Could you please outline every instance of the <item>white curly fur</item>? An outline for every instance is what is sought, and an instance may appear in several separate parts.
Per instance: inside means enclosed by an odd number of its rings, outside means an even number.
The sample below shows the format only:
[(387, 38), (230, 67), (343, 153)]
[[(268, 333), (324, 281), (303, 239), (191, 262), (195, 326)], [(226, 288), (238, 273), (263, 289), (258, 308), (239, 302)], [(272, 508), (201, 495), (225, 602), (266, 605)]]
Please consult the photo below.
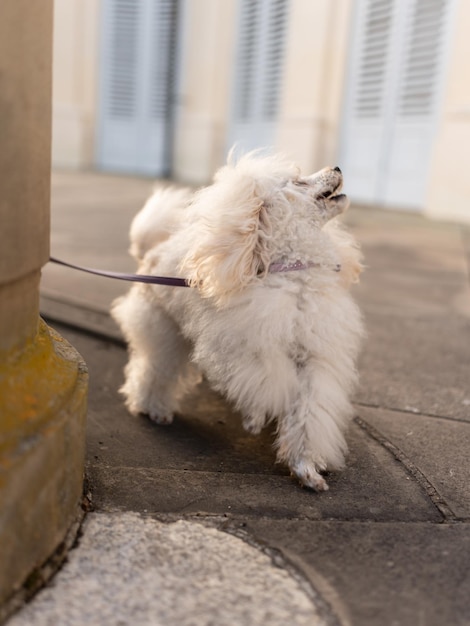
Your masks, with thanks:
[[(277, 459), (286, 463), (302, 484), (319, 491), (329, 488), (320, 471), (342, 467), (347, 446), (343, 434), (352, 413), (350, 395), (356, 381), (355, 362), (363, 332), (360, 312), (347, 290), (361, 272), (360, 253), (351, 235), (334, 218), (348, 207), (347, 197), (336, 194), (343, 183), (339, 169), (326, 168), (311, 176), (302, 178), (297, 167), (276, 156), (262, 157), (251, 153), (217, 171), (212, 185), (192, 195), (188, 190), (165, 189), (154, 193), (131, 226), (131, 250), (138, 260), (140, 273), (186, 277), (194, 288), (178, 288), (137, 284), (113, 305), (113, 313), (129, 344), (130, 357), (122, 390), (131, 414), (145, 413), (157, 423), (170, 423), (179, 408), (181, 399), (203, 376), (241, 412), (245, 429), (257, 434), (269, 420), (277, 421)], [(269, 272), (270, 263), (293, 263), (315, 264), (303, 270), (278, 273)]]

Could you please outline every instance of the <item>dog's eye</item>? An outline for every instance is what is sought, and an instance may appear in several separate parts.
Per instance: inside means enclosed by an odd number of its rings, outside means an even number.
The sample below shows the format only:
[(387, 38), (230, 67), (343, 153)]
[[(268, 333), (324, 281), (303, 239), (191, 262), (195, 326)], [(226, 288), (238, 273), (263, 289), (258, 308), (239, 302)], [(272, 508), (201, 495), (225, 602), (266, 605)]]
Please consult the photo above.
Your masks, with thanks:
[(293, 183), (294, 184), (297, 186), (308, 186), (308, 183), (304, 180), (300, 179), (296, 179), (298, 180), (294, 180)]

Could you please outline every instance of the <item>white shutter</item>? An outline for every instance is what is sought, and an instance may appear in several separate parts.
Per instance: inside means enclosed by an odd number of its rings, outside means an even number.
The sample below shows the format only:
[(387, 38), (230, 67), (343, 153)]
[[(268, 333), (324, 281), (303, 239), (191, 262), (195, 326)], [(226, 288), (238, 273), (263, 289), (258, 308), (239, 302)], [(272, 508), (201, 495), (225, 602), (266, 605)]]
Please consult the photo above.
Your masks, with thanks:
[(177, 0), (104, 0), (103, 4), (99, 134), (97, 162), (100, 167), (108, 170), (157, 175), (167, 174), (169, 166), (169, 143), (171, 136), (171, 122), (177, 4)]
[(445, 46), (449, 35), (450, 11), (453, 0), (358, 0), (342, 134), (341, 165), (346, 177), (349, 194), (356, 201), (415, 209), (423, 207), (440, 93)]
[(350, 77), (349, 92), (346, 99), (346, 108), (340, 164), (344, 171), (349, 195), (357, 201), (372, 202), (378, 201), (382, 141), (382, 128), (386, 122), (389, 70), (395, 16), (394, 11), (394, 0), (368, 0), (357, 3), (354, 28), (355, 33), (349, 71)]
[(399, 86), (396, 95), (396, 107), (387, 149), (386, 172), (383, 183), (383, 201), (386, 205), (417, 209), (422, 208), (425, 201), (432, 150), (435, 133), (445, 54), (445, 47), (448, 31), (450, 0), (416, 0), (409, 4), (404, 26), (403, 59), (401, 66)]
[(399, 117), (414, 117), (432, 114), (436, 96), (440, 61), (442, 54), (443, 38), (448, 0), (417, 0), (409, 19), (409, 31), (406, 43), (406, 53), (401, 87), (399, 97)]
[(144, 40), (144, 53), (141, 91), (142, 105), (142, 111), (140, 129), (140, 141), (143, 148), (140, 154), (140, 171), (151, 174), (168, 175), (170, 167), (170, 154), (172, 134), (172, 113), (173, 101), (177, 11), (177, 0), (147, 0), (147, 10), (148, 22), (143, 32), (147, 34)]
[(279, 105), (288, 11), (288, 0), (240, 0), (238, 31), (238, 41), (233, 89), (233, 101), (231, 127), (228, 142), (230, 146), (236, 143), (243, 152), (255, 148), (269, 146), (273, 143)]
[(374, 119), (380, 117), (383, 110), (385, 94), (385, 79), (388, 61), (388, 54), (393, 16), (393, 0), (371, 0), (363, 19), (362, 48), (360, 54), (358, 79), (354, 95), (354, 104), (356, 115), (359, 119)]

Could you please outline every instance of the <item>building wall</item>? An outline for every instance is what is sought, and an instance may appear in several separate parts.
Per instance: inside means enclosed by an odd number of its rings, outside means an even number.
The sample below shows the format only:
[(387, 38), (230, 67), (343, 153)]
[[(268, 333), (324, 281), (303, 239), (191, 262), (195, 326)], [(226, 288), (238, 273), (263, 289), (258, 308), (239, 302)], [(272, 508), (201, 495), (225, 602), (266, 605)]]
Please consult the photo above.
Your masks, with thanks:
[[(311, 172), (327, 164), (337, 164), (340, 134), (341, 112), (350, 43), (352, 14), (356, 0), (291, 0), (280, 111), (275, 146), (299, 163), (304, 171)], [(177, 180), (197, 184), (206, 183), (225, 159), (230, 121), (235, 56), (238, 0), (181, 0), (183, 20), (180, 29), (180, 68), (175, 111), (172, 174)], [(54, 46), (53, 164), (57, 167), (89, 168), (94, 166), (95, 143), (97, 139), (97, 92), (99, 57), (101, 0), (56, 0)], [(466, 33), (470, 24), (470, 3), (465, 0), (455, 0), (456, 11), (450, 44), (449, 65), (443, 102), (433, 152), (429, 186), (425, 212), (438, 218), (470, 221), (467, 198), (470, 194), (470, 179), (466, 173), (470, 141), (470, 82), (465, 79), (470, 51), (470, 41)]]
[(208, 182), (215, 169), (221, 165), (225, 158), (231, 96), (232, 72), (234, 57), (237, 0), (185, 0), (182, 4), (181, 45), (180, 72), (175, 123), (173, 174), (177, 179), (192, 183)]
[(469, 174), (470, 158), (470, 85), (469, 74), (470, 42), (469, 34), (470, 22), (470, 1), (460, 0), (456, 4), (456, 9), (451, 30), (450, 52), (447, 77), (440, 121), (434, 147), (425, 213), (436, 218), (470, 222), (470, 178)]
[[(284, 78), (275, 147), (295, 159), (306, 172), (313, 172), (328, 163), (336, 163), (341, 103), (349, 38), (349, 18), (352, 0), (292, 0), (283, 72)], [(227, 149), (227, 135), (233, 98), (232, 89), (237, 16), (237, 0), (231, 0), (221, 3), (216, 0), (187, 0), (186, 23), (183, 33), (186, 38), (181, 66), (183, 72), (178, 100), (175, 156), (173, 172), (178, 179), (197, 183), (206, 182), (225, 158)]]
[(53, 165), (57, 167), (88, 168), (92, 166), (94, 158), (97, 104), (97, 76), (99, 53), (99, 18), (100, 0), (54, 0), (54, 55), (53, 78), (53, 134), (52, 153)]
[(341, 115), (341, 107), (347, 57), (349, 46), (350, 16), (353, 0), (293, 0), (287, 41), (281, 109), (276, 147), (288, 154), (307, 172), (315, 171), (326, 165), (336, 165)]

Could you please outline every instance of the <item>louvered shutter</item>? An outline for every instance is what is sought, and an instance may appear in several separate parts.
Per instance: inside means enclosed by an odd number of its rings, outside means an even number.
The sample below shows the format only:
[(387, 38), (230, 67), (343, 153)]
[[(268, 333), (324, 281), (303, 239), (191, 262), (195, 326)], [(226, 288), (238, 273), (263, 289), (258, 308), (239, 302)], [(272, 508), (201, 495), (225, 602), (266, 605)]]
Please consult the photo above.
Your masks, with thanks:
[(154, 175), (165, 175), (169, 168), (169, 144), (171, 136), (172, 93), (173, 87), (177, 8), (177, 0), (104, 0), (103, 4), (99, 134), (97, 159), (99, 167), (107, 170)]
[(274, 142), (276, 124), (279, 108), (285, 41), (288, 13), (288, 0), (240, 0), (239, 5), (238, 40), (233, 88), (233, 99), (230, 130), (228, 139), (229, 147), (236, 143), (242, 151), (269, 146)]
[(437, 119), (450, 17), (451, 0), (416, 0), (408, 4), (403, 26), (402, 58), (396, 93), (396, 105), (392, 126), (392, 131), (386, 139), (386, 175), (383, 181), (383, 202), (387, 205), (419, 209), (424, 205)]
[(435, 102), (437, 82), (439, 71), (440, 59), (444, 42), (443, 36), (446, 20), (446, 10), (449, 3), (448, 0), (417, 0), (409, 19), (402, 84), (400, 89), (399, 100), (399, 116), (408, 118), (432, 114)]
[(428, 171), (441, 85), (445, 46), (448, 37), (452, 0), (359, 0), (357, 7), (342, 136), (341, 164), (347, 178), (349, 194), (354, 200), (407, 208), (421, 208), (424, 202)]
[(351, 55), (349, 88), (346, 99), (346, 111), (343, 132), (340, 162), (346, 177), (349, 196), (357, 201), (374, 202), (378, 201), (382, 143), (382, 130), (386, 122), (388, 101), (388, 82), (390, 75), (390, 61), (393, 53), (391, 49), (393, 40), (394, 8), (394, 0), (369, 0), (357, 2), (354, 29), (355, 33)]

